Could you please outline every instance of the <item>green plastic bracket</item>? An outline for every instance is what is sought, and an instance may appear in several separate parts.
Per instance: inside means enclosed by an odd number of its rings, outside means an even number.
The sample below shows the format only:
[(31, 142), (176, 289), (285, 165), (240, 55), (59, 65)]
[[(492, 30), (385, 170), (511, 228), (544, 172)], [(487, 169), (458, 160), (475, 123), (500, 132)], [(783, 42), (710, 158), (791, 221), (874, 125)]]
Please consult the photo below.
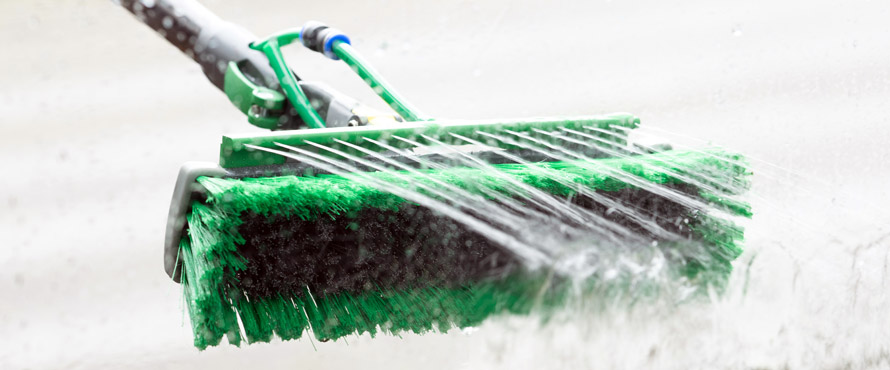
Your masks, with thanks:
[[(614, 131), (613, 126), (632, 128), (638, 127), (640, 119), (625, 112), (600, 116), (557, 119), (537, 119), (474, 121), (429, 121), (411, 122), (388, 126), (370, 126), (344, 127), (309, 130), (293, 130), (272, 132), (255, 135), (244, 134), (224, 136), (221, 145), (219, 165), (224, 168), (234, 168), (284, 164), (286, 159), (282, 156), (248, 148), (246, 144), (270, 148), (278, 148), (275, 143), (293, 146), (325, 155), (329, 154), (305, 143), (307, 141), (332, 147), (354, 154), (363, 155), (356, 150), (337, 143), (336, 139), (374, 150), (381, 150), (378, 146), (363, 139), (386, 140), (394, 136), (412, 139), (422, 143), (427, 142), (422, 136), (427, 135), (447, 144), (465, 144), (461, 140), (449, 134), (457, 134), (496, 147), (507, 149), (514, 149), (479, 133), (484, 132), (494, 133), (506, 129), (522, 132), (532, 132), (534, 128), (547, 131), (563, 128), (583, 130), (585, 126)], [(388, 145), (409, 150), (411, 144), (398, 140), (389, 140)], [(593, 135), (601, 136), (606, 134), (592, 132)]]
[(278, 91), (254, 84), (242, 73), (236, 62), (229, 62), (224, 79), (224, 91), (231, 102), (248, 117), (248, 122), (260, 128), (273, 129), (278, 126), (280, 116), (283, 112), (285, 96)]
[(288, 30), (269, 36), (267, 39), (251, 44), (250, 47), (255, 50), (262, 51), (268, 57), (271, 67), (274, 71), (281, 87), (284, 91), (287, 98), (305, 123), (311, 128), (324, 128), (325, 124), (317, 112), (312, 106), (308, 98), (297, 83), (297, 79), (288, 67), (281, 51), (281, 47), (285, 46), (300, 38), (300, 30)]

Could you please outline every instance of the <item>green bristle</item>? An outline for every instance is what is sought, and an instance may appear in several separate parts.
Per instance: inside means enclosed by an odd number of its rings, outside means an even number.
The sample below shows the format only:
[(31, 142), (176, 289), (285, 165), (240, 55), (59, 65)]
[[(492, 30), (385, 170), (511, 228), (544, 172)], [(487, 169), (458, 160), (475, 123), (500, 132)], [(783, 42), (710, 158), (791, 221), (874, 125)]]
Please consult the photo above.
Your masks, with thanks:
[[(407, 201), (361, 182), (337, 175), (319, 175), (310, 177), (287, 176), (251, 179), (199, 178), (199, 183), (207, 189), (207, 202), (194, 202), (189, 220), (189, 235), (181, 244), (184, 289), (197, 347), (217, 345), (226, 334), (231, 344), (239, 345), (242, 334), (235, 315), (239, 318), (248, 342), (267, 342), (275, 335), (285, 340), (300, 338), (304, 330), (310, 330), (319, 340), (335, 339), (355, 333), (387, 333), (440, 331), (477, 325), (491, 315), (504, 312), (518, 314), (558, 307), (569, 295), (568, 285), (551, 279), (544, 273), (515, 273), (503, 279), (472, 282), (455, 286), (429, 286), (400, 289), (377, 287), (361, 292), (280, 292), (272, 297), (250, 297), (240, 290), (236, 272), (244, 270), (248, 262), (237, 250), (246, 241), (239, 231), (242, 213), (248, 212), (270, 218), (291, 218), (319, 222), (371, 208), (396, 211)], [(595, 162), (562, 162), (492, 165), (526, 184), (558, 196), (571, 197), (578, 189), (561, 184), (555, 178), (608, 193), (634, 187), (610, 175), (609, 170), (626, 171), (655, 184), (681, 183), (668, 172), (687, 174), (704, 168), (728, 181), (711, 183), (722, 194), (713, 194), (701, 189), (699, 197), (730, 214), (749, 217), (751, 210), (749, 204), (725, 198), (747, 188), (747, 171), (740, 156), (717, 150), (704, 152), (672, 151), (629, 159), (602, 159)], [(742, 229), (731, 222), (704, 214), (690, 215), (689, 226), (708, 247), (708, 259), (687, 262), (677, 273), (691, 279), (703, 274), (718, 280), (725, 279), (732, 267), (731, 263), (741, 252)], [(427, 172), (430, 177), (471, 191), (482, 188), (493, 189), (509, 195), (510, 190), (499, 177), (479, 169), (454, 168)], [(406, 182), (390, 173), (375, 172), (366, 174), (398, 185)], [(412, 181), (433, 185), (429, 179), (409, 174)]]
[[(305, 220), (313, 220), (321, 216), (334, 216), (366, 208), (375, 208), (395, 210), (405, 200), (397, 196), (380, 191), (370, 185), (337, 175), (318, 175), (313, 177), (287, 176), (238, 180), (204, 177), (198, 179), (199, 183), (207, 189), (210, 195), (207, 203), (220, 203), (224, 210), (236, 214), (248, 210), (264, 215), (295, 217)], [(560, 184), (555, 177), (572, 183), (610, 192), (633, 187), (624, 181), (610, 176), (604, 169), (622, 170), (656, 184), (680, 182), (668, 174), (668, 169), (681, 172), (704, 166), (719, 168), (735, 177), (744, 177), (747, 170), (739, 165), (727, 163), (725, 159), (740, 160), (739, 156), (721, 152), (717, 153), (682, 152), (673, 151), (646, 156), (646, 160), (632, 159), (604, 159), (593, 162), (548, 162), (529, 164), (510, 164), (494, 165), (501, 171), (529, 185), (559, 196), (569, 196), (577, 190)], [(454, 168), (443, 171), (430, 170), (426, 171), (431, 178), (467, 189), (486, 187), (509, 194), (503, 179), (479, 169)], [(750, 206), (720, 200), (713, 194), (715, 205), (735, 212), (750, 213)], [(368, 175), (396, 184), (401, 184), (405, 181), (389, 173), (375, 172)], [(430, 179), (412, 176), (412, 180), (436, 187)], [(660, 166), (667, 166), (666, 170), (659, 170)], [(232, 226), (223, 222), (220, 226)]]

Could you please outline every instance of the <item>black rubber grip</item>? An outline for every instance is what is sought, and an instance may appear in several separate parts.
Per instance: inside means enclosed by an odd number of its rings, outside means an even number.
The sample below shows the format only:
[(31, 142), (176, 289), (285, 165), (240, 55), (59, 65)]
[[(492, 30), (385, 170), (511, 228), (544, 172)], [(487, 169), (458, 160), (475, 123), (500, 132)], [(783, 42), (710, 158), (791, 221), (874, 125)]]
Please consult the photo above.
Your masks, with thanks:
[(120, 0), (120, 5), (129, 11), (173, 45), (202, 66), (202, 70), (209, 80), (222, 91), (227, 63), (233, 61), (241, 63), (243, 71), (257, 83), (272, 88), (277, 87), (277, 80), (268, 63), (268, 59), (261, 52), (250, 49), (249, 44), (256, 40), (255, 36), (241, 27), (221, 19), (194, 0), (155, 0), (151, 2), (136, 0)]

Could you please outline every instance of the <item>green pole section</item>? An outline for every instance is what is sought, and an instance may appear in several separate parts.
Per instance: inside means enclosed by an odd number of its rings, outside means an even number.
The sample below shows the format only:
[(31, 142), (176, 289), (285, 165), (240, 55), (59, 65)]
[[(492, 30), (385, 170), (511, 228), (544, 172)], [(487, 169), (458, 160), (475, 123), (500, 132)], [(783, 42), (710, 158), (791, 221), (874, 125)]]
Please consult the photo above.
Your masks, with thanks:
[(332, 49), (337, 56), (358, 73), (358, 74), (394, 111), (407, 121), (423, 121), (431, 119), (424, 115), (416, 108), (410, 104), (389, 85), (376, 70), (373, 69), (368, 62), (361, 58), (358, 52), (348, 44), (343, 42), (334, 42)]
[(271, 66), (275, 72), (281, 86), (289, 100), (292, 102), (299, 115), (310, 128), (324, 128), (325, 124), (317, 112), (313, 109), (309, 100), (297, 84), (296, 79), (287, 66), (285, 62), (279, 46), (279, 40), (275, 38), (270, 38), (269, 40), (258, 45), (267, 56)]

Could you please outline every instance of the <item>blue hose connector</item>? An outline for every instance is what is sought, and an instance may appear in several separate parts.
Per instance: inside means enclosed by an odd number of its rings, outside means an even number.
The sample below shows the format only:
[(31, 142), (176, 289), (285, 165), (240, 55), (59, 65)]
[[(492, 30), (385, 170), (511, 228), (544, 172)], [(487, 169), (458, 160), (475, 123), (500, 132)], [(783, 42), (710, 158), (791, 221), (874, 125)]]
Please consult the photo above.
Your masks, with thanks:
[(324, 55), (333, 60), (339, 60), (340, 58), (335, 54), (333, 50), (333, 46), (335, 42), (340, 42), (351, 45), (351, 42), (349, 38), (339, 30), (328, 27), (324, 41), (323, 52)]

